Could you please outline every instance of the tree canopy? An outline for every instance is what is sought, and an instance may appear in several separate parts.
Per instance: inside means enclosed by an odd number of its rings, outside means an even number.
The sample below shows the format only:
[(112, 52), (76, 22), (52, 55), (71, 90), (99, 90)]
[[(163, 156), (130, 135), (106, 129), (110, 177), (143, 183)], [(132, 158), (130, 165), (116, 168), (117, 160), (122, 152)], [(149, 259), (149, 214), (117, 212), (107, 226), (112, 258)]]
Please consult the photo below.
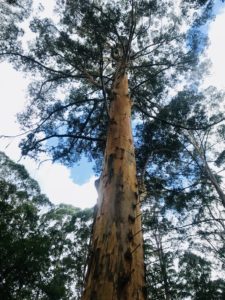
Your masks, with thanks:
[(7, 57), (20, 69), (34, 75), (29, 88), (30, 102), (26, 112), (22, 113), (19, 117), (21, 124), (30, 131), (21, 144), (23, 154), (28, 154), (34, 157), (39, 153), (45, 151), (51, 154), (53, 160), (69, 164), (77, 161), (84, 154), (96, 161), (101, 160), (105, 142), (109, 105), (112, 95), (111, 87), (117, 71), (120, 67), (120, 58), (124, 57), (125, 67), (129, 74), (130, 95), (133, 102), (133, 118), (143, 121), (155, 116), (158, 107), (168, 102), (171, 90), (184, 78), (189, 79), (193, 68), (197, 64), (199, 52), (204, 46), (205, 37), (198, 29), (199, 24), (203, 23), (213, 3), (183, 1), (181, 4), (174, 1), (167, 1), (159, 3), (155, 1), (122, 1), (118, 2), (98, 1), (58, 1), (55, 10), (56, 15), (54, 19), (37, 17), (32, 18), (30, 22), (30, 28), (35, 37), (26, 48), (17, 45), (17, 49), (9, 48), (3, 49), (0, 53), (2, 57)]
[[(225, 290), (222, 270), (224, 262), (224, 217), (225, 198), (219, 174), (224, 163), (224, 150), (220, 151), (218, 145), (224, 149), (224, 118), (223, 95), (211, 87), (203, 91), (198, 88), (204, 72), (207, 68), (207, 63), (200, 61), (199, 57), (207, 43), (206, 35), (200, 29), (212, 15), (213, 1), (127, 1), (69, 1), (57, 0), (54, 18), (30, 17), (30, 23), (33, 39), (25, 46), (21, 41), (19, 25), (10, 27), (10, 39), (5, 28), (8, 20), (4, 18), (0, 53), (1, 57), (10, 61), (18, 69), (30, 74), (32, 81), (29, 87), (29, 104), (24, 112), (19, 115), (19, 121), (27, 133), (21, 144), (22, 154), (36, 157), (44, 152), (49, 154), (53, 161), (59, 161), (64, 164), (71, 165), (85, 155), (96, 163), (96, 172), (101, 173), (107, 134), (113, 121), (110, 117), (111, 103), (116, 99), (115, 84), (122, 73), (129, 73), (129, 97), (132, 101), (132, 117), (139, 185), (139, 189), (143, 196), (143, 213), (147, 291), (150, 299), (223, 299)], [(62, 206), (43, 216), (48, 225), (45, 232), (54, 236), (53, 222), (57, 232), (55, 241), (61, 241), (56, 249), (54, 271), (49, 273), (42, 291), (51, 299), (60, 294), (59, 299), (68, 299), (72, 294), (67, 284), (75, 278), (70, 274), (70, 266), (76, 266), (77, 293), (81, 295), (82, 286), (81, 273), (84, 268), (84, 257), (76, 255), (73, 241), (67, 238), (67, 234), (75, 231), (77, 235), (80, 231), (70, 223), (79, 212), (70, 207)], [(82, 225), (86, 230), (84, 236), (80, 237), (81, 249), (85, 248), (90, 228), (84, 223), (89, 220), (88, 216)], [(3, 6), (13, 18), (18, 3), (9, 1)], [(58, 260), (64, 248), (62, 241), (64, 241), (69, 253), (79, 258), (80, 262), (68, 256), (66, 261), (63, 256)], [(54, 290), (59, 281), (66, 283), (59, 292)], [(49, 263), (49, 254), (43, 262), (46, 269)], [(110, 182), (114, 174), (108, 174)], [(135, 222), (135, 218), (130, 218), (130, 223)], [(28, 198), (27, 189), (23, 197)], [(202, 252), (207, 253), (207, 258), (203, 257)], [(26, 230), (30, 231), (30, 222)], [(215, 274), (216, 270), (220, 270), (220, 274)], [(108, 166), (111, 161), (107, 158)], [(38, 218), (37, 211), (34, 218)]]
[(0, 294), (2, 299), (8, 300), (53, 299), (79, 299), (83, 284), (82, 272), (84, 274), (85, 262), (87, 255), (87, 246), (89, 241), (92, 210), (84, 210), (63, 204), (55, 206), (40, 192), (40, 188), (35, 180), (31, 179), (24, 167), (11, 161), (6, 155), (1, 152), (0, 155)]
[[(89, 241), (91, 233), (92, 215), (92, 209), (82, 210), (66, 205), (53, 206), (45, 196), (41, 194), (37, 182), (31, 179), (24, 167), (13, 162), (4, 154), (0, 152), (0, 186), (1, 190), (0, 197), (1, 216), (0, 221), (0, 233), (1, 237), (0, 246), (0, 295), (6, 299), (50, 299), (80, 299), (84, 282), (84, 272), (90, 251)], [(214, 253), (199, 240), (205, 237), (214, 242), (207, 231), (207, 223), (212, 230), (218, 222), (212, 218), (204, 221), (202, 227), (198, 227), (204, 219), (195, 219), (195, 223), (186, 226), (182, 223), (188, 215), (183, 213), (183, 219), (177, 213), (178, 222), (171, 221), (171, 214), (165, 213), (169, 209), (157, 200), (166, 192), (154, 189), (155, 193), (150, 193), (151, 200), (148, 196), (144, 202), (143, 213), (143, 224), (145, 240), (145, 252), (146, 276), (149, 299), (185, 299), (189, 297), (196, 300), (203, 299), (223, 299), (225, 291), (225, 283), (221, 267), (218, 263), (218, 253)], [(203, 258), (200, 254), (201, 250), (215, 257), (211, 260)], [(220, 273), (215, 280), (211, 273), (218, 273), (219, 269)], [(223, 248), (221, 248), (221, 256), (223, 260)], [(214, 234), (219, 234), (218, 228)]]

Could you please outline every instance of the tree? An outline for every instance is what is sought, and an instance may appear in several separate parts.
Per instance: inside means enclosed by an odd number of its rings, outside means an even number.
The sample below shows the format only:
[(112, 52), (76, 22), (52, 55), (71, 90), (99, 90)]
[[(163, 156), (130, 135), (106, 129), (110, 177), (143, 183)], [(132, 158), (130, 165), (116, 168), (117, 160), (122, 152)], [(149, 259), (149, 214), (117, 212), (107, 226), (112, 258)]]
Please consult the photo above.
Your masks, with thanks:
[[(155, 118), (144, 124), (143, 135), (139, 136), (137, 157), (139, 166), (148, 163), (145, 169), (145, 182), (149, 207), (144, 214), (145, 221), (151, 229), (146, 230), (146, 247), (147, 279), (149, 294), (158, 299), (166, 299), (167, 295), (162, 274), (166, 272), (169, 279), (169, 288), (171, 299), (183, 299), (188, 296), (192, 299), (212, 299), (216, 298), (223, 299), (224, 288), (222, 289), (224, 276), (223, 270), (224, 260), (224, 232), (225, 220), (223, 200), (210, 179), (208, 172), (214, 175), (217, 185), (221, 184), (220, 178), (216, 172), (214, 163), (223, 163), (223, 139), (224, 117), (222, 112), (218, 114), (217, 107), (222, 105), (223, 98), (211, 88), (203, 93), (197, 93), (196, 89), (181, 92), (166, 106), (161, 108)], [(197, 282), (194, 287), (191, 276), (198, 282), (197, 273), (185, 264), (186, 271), (177, 272), (177, 262), (181, 266), (188, 257), (195, 257), (197, 253), (200, 269), (204, 270), (204, 265), (208, 266), (207, 279), (202, 286)], [(219, 280), (213, 280), (210, 273), (218, 274)], [(177, 285), (180, 279), (185, 284)], [(204, 168), (207, 163), (208, 169)], [(163, 265), (161, 262), (164, 256)], [(185, 127), (189, 127), (188, 131)]]
[(141, 227), (140, 194), (138, 187), (134, 149), (131, 126), (131, 118), (141, 118), (142, 123), (146, 121), (146, 115), (142, 112), (151, 110), (153, 117), (155, 109), (169, 98), (171, 89), (185, 75), (187, 79), (198, 60), (198, 55), (203, 42), (200, 35), (186, 29), (196, 25), (201, 18), (194, 14), (206, 1), (197, 1), (193, 4), (186, 1), (178, 4), (174, 1), (159, 2), (155, 1), (125, 1), (119, 2), (97, 1), (61, 1), (57, 2), (57, 17), (55, 21), (48, 19), (34, 18), (29, 26), (37, 38), (30, 44), (29, 49), (17, 50), (3, 49), (0, 54), (4, 57), (8, 57), (20, 68), (34, 75), (34, 80), (29, 89), (31, 100), (26, 112), (19, 117), (21, 124), (30, 131), (21, 144), (22, 153), (36, 157), (38, 153), (47, 152), (52, 155), (53, 160), (68, 164), (74, 163), (84, 154), (88, 157), (97, 161), (96, 166), (97, 170), (103, 169), (98, 184), (98, 201), (93, 229), (91, 254), (89, 258), (85, 287), (82, 299), (146, 299), (145, 288), (142, 231)]
[(21, 25), (24, 20), (28, 18), (31, 12), (32, 4), (32, 0), (24, 0), (20, 1), (16, 0), (5, 0), (0, 3), (0, 24), (1, 29), (0, 38), (0, 52), (9, 51), (19, 51), (21, 44), (21, 38), (24, 32)]
[(31, 179), (24, 167), (11, 161), (4, 153), (0, 152), (0, 294), (2, 299), (9, 300), (24, 300), (35, 299), (39, 300), (50, 299), (80, 299), (83, 283), (83, 279), (82, 275), (87, 255), (90, 232), (90, 226), (92, 211), (91, 209), (83, 210), (65, 205), (61, 205), (54, 207), (45, 196), (40, 193), (40, 189), (36, 181)]
[[(1, 250), (0, 293), (4, 299), (28, 299), (30, 292), (30, 286), (39, 278), (39, 272), (43, 265), (38, 265), (37, 262), (41, 257), (42, 264), (46, 264), (46, 260), (48, 255), (48, 241), (45, 236), (40, 234), (37, 229), (38, 213), (40, 207), (49, 206), (48, 200), (42, 195), (36, 182), (29, 178), (28, 174), (23, 167), (16, 164), (11, 161), (2, 153), (0, 153), (1, 170), (0, 175), (0, 200), (1, 212), (0, 229), (1, 239), (0, 246)], [(31, 248), (33, 251), (29, 254)]]
[[(192, 253), (185, 253), (184, 257), (180, 261), (180, 275), (179, 279), (180, 289), (179, 296), (182, 299), (186, 297), (192, 297), (192, 299), (198, 300), (205, 299), (209, 300), (218, 299), (223, 299), (225, 294), (225, 282), (222, 280), (210, 280), (211, 271), (210, 268), (210, 263), (206, 261), (200, 257)], [(181, 289), (185, 286), (185, 289)]]

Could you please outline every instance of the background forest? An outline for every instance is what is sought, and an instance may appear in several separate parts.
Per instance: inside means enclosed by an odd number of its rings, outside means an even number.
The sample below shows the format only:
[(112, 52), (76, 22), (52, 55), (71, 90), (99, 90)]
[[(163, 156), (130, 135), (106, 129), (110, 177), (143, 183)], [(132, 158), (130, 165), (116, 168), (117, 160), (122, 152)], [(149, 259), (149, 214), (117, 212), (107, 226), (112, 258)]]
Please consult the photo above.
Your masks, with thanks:
[[(209, 300), (225, 300), (225, 195), (223, 187), (224, 178), (225, 142), (224, 92), (210, 86), (203, 89), (201, 84), (210, 64), (203, 56), (204, 50), (207, 46), (207, 33), (204, 26), (213, 18), (213, 1), (179, 1), (179, 10), (174, 1), (163, 1), (160, 5), (155, 1), (116, 1), (110, 4), (106, 1), (57, 1), (55, 20), (35, 18), (31, 9), (31, 0), (13, 1), (0, 1), (1, 21), (0, 58), (9, 62), (17, 69), (30, 75), (32, 79), (29, 89), (30, 103), (18, 119), (25, 132), (21, 145), (22, 154), (36, 158), (46, 154), (52, 159), (68, 166), (79, 161), (84, 154), (95, 163), (95, 172), (98, 177), (101, 171), (110, 100), (108, 96), (117, 63), (117, 51), (123, 51), (127, 59), (131, 96), (133, 103), (132, 118), (139, 187), (142, 201), (142, 213), (146, 276), (146, 287), (148, 299)], [(77, 300), (81, 298), (87, 262), (89, 258), (94, 208), (82, 210), (66, 204), (54, 205), (41, 192), (38, 183), (31, 178), (23, 166), (14, 162), (1, 152), (0, 157), (0, 298), (7, 300), (72, 299)], [(25, 35), (23, 25), (24, 20), (29, 20), (34, 39), (26, 44), (23, 39)], [(136, 16), (130, 18), (135, 11)]]

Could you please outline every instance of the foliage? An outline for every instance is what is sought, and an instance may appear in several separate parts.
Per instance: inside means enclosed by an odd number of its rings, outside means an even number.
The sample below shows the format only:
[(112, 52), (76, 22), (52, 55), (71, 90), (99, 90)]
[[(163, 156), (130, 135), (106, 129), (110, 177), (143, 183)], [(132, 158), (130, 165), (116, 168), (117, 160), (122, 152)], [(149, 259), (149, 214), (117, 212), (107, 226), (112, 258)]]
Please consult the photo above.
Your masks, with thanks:
[(3, 0), (0, 4), (0, 26), (1, 30), (0, 35), (0, 52), (3, 53), (8, 53), (8, 51), (12, 52), (17, 51), (21, 48), (21, 38), (23, 35), (24, 31), (21, 26), (24, 20), (28, 18), (31, 12), (32, 4), (32, 0)]
[[(224, 299), (224, 293), (224, 234), (225, 222), (223, 194), (219, 193), (222, 189), (221, 179), (215, 172), (215, 165), (217, 162), (218, 145), (224, 142), (221, 134), (224, 120), (223, 115), (217, 112), (217, 107), (221, 104), (223, 95), (218, 94), (215, 97), (214, 90), (208, 89), (208, 93), (198, 94), (183, 92), (179, 95), (181, 102), (176, 97), (168, 105), (161, 109), (156, 118), (144, 124), (143, 135), (136, 140), (137, 156), (140, 168), (138, 176), (144, 176), (141, 172), (145, 166), (146, 201), (144, 205), (143, 217), (146, 247), (147, 279), (149, 298), (162, 299)], [(184, 127), (190, 126), (188, 130)]]
[[(215, 166), (224, 166), (224, 146), (221, 152), (214, 147), (215, 137), (217, 145), (223, 143), (225, 128), (223, 124), (223, 114), (214, 111), (220, 109), (223, 95), (218, 93), (212, 88), (199, 92), (198, 85), (206, 68), (205, 64), (199, 65), (199, 55), (206, 44), (205, 35), (198, 29), (205, 24), (211, 15), (214, 1), (112, 1), (82, 1), (58, 0), (56, 7), (57, 17), (53, 20), (39, 16), (31, 19), (30, 26), (35, 38), (23, 49), (20, 39), (21, 30), (16, 25), (9, 29), (10, 38), (7, 42), (6, 26), (8, 19), (3, 20), (3, 33), (0, 56), (14, 63), (15, 67), (33, 75), (29, 90), (30, 102), (25, 112), (19, 115), (20, 124), (29, 132), (21, 143), (22, 153), (35, 158), (44, 151), (51, 155), (53, 160), (69, 165), (79, 160), (82, 155), (95, 160), (97, 172), (101, 169), (107, 129), (109, 122), (108, 110), (113, 93), (112, 86), (122, 67), (129, 73), (130, 95), (133, 102), (133, 114), (138, 176), (145, 183), (147, 194), (143, 209), (148, 290), (150, 299), (224, 299), (224, 281), (222, 277), (214, 280), (212, 274), (217, 269), (221, 271), (224, 260), (224, 195), (221, 191), (221, 182), (215, 171)], [(32, 276), (23, 276), (28, 287), (32, 278), (33, 293), (40, 293), (39, 297), (57, 299), (71, 299), (70, 283), (76, 282), (75, 290), (78, 296), (81, 292), (89, 232), (90, 211), (83, 212), (68, 206), (49, 208), (47, 213), (40, 214), (36, 206), (41, 207), (39, 192), (35, 203), (28, 192), (33, 190), (30, 185), (21, 193), (24, 178), (19, 186), (2, 181), (2, 198), (11, 203), (9, 210), (14, 215), (22, 213), (26, 228), (23, 238), (29, 246), (41, 238), (44, 249), (30, 257), (29, 265), (42, 258), (43, 264), (35, 265), (37, 269)], [(15, 279), (11, 279), (10, 285), (21, 299), (26, 299), (28, 291)], [(182, 91), (175, 91), (184, 78), (186, 86)], [(11, 233), (12, 243), (16, 243), (17, 229)], [(207, 253), (207, 259), (202, 257), (201, 252)], [(4, 9), (12, 9), (9, 5), (5, 4)], [(18, 224), (15, 219), (13, 225), (16, 229)], [(9, 201), (16, 201), (18, 207)]]
[(85, 263), (88, 249), (87, 245), (89, 240), (92, 210), (83, 210), (66, 205), (61, 205), (54, 207), (45, 196), (40, 193), (40, 189), (36, 181), (32, 180), (24, 167), (13, 162), (4, 154), (0, 152), (0, 292), (1, 298), (7, 300), (18, 299), (79, 299), (82, 288)]
[[(24, 167), (13, 162), (1, 152), (0, 161), (1, 217), (0, 222), (0, 294), (5, 299), (79, 299), (82, 291), (86, 262), (88, 255), (88, 245), (91, 232), (92, 210), (83, 210), (64, 204), (54, 207), (44, 195), (40, 194), (39, 186), (28, 174)], [(195, 224), (190, 227), (181, 224), (187, 219), (187, 213), (183, 215), (172, 213), (170, 206), (165, 205), (162, 196), (164, 192), (157, 193), (155, 188), (155, 193), (149, 192), (152, 197), (148, 196), (143, 207), (143, 228), (145, 235), (145, 251), (146, 275), (149, 299), (187, 299), (223, 299), (225, 291), (225, 283), (222, 276), (213, 280), (211, 273), (221, 267), (215, 260), (209, 260), (202, 257), (199, 251), (199, 246), (203, 246), (204, 253), (211, 251), (199, 242), (193, 243), (188, 235), (196, 233)], [(208, 223), (213, 229), (216, 221), (212, 220)], [(155, 186), (162, 189), (164, 182)], [(202, 234), (207, 234), (205, 229)]]
[(64, 1), (58, 0), (55, 10), (56, 19), (33, 17), (30, 22), (30, 27), (35, 37), (27, 46), (14, 51), (1, 52), (0, 55), (13, 61), (16, 67), (34, 75), (29, 89), (30, 103), (26, 111), (19, 116), (20, 123), (30, 131), (21, 143), (22, 153), (30, 155), (35, 158), (42, 152), (47, 152), (52, 156), (53, 162), (57, 160), (70, 165), (77, 161), (84, 154), (90, 159), (95, 159), (97, 170), (101, 169), (101, 162), (104, 149), (108, 122), (108, 108), (112, 94), (112, 84), (117, 74), (121, 68), (120, 61), (124, 61), (126, 70), (129, 74), (130, 92), (133, 102), (133, 118), (139, 117), (144, 121), (149, 119), (149, 113), (153, 115), (159, 104), (165, 104), (170, 97), (170, 92), (183, 77), (190, 78), (192, 70), (198, 62), (199, 51), (195, 45), (203, 45), (205, 37), (201, 34), (190, 33), (189, 28), (198, 28), (197, 21), (206, 22), (207, 18), (203, 17), (203, 11), (210, 11), (210, 6), (204, 7), (205, 3), (197, 1), (191, 4), (187, 1), (178, 4), (174, 0), (160, 2), (154, 1), (116, 1), (112, 2), (104, 1)]

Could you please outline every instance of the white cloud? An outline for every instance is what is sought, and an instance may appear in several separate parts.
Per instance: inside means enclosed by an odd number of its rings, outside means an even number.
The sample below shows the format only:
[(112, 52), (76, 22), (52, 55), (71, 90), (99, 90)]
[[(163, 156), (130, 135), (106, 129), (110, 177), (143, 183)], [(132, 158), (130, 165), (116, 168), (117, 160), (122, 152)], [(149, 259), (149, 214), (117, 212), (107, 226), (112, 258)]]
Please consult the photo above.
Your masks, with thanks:
[(207, 51), (207, 55), (211, 60), (212, 64), (211, 73), (210, 75), (206, 80), (207, 85), (213, 85), (215, 86), (219, 89), (225, 89), (225, 82), (224, 78), (225, 70), (225, 29), (224, 31), (225, 25), (225, 8), (223, 7), (217, 16), (215, 20), (216, 21), (211, 22), (211, 23), (209, 27), (209, 33), (210, 45)]
[[(82, 185), (75, 184), (70, 177), (70, 170), (59, 164), (52, 164), (48, 162), (43, 163), (38, 169), (38, 164), (28, 158), (26, 158), (19, 162), (24, 164), (31, 176), (39, 182), (42, 192), (46, 194), (54, 204), (65, 203), (84, 208), (93, 206), (96, 203), (97, 195), (94, 185), (95, 178), (93, 177), (86, 183)], [(15, 71), (12, 67), (5, 63), (1, 63), (0, 68), (1, 96), (0, 99), (0, 135), (15, 135), (20, 133), (19, 126), (16, 120), (16, 113), (22, 111), (25, 103), (25, 93), (28, 82), (20, 73)], [(20, 151), (18, 146), (19, 138), (9, 138), (11, 139), (0, 138), (0, 151), (4, 151), (9, 157), (15, 161), (18, 161), (20, 157)]]
[(97, 193), (95, 189), (94, 184), (95, 178), (93, 177), (86, 183), (82, 185), (78, 185), (74, 183), (70, 177), (70, 170), (64, 166), (59, 164), (52, 164), (49, 162), (44, 162), (37, 170), (37, 166), (32, 162), (27, 160), (23, 163), (29, 171), (32, 177), (38, 181), (41, 187), (43, 192), (48, 196), (50, 200), (56, 204), (62, 203), (71, 204), (77, 207), (81, 207), (82, 208), (94, 206), (96, 202), (97, 197)]
[(25, 89), (27, 85), (28, 81), (24, 78), (10, 66), (6, 63), (1, 63), (0, 68), (0, 77), (1, 87), (0, 89), (1, 93), (0, 104), (1, 102), (0, 119), (1, 125), (0, 130), (0, 134), (6, 133), (10, 135), (14, 135), (19, 133), (19, 127), (17, 123), (16, 125), (16, 120), (15, 116), (18, 111), (21, 111), (25, 103)]
[[(81, 207), (93, 206), (96, 202), (97, 196), (94, 186), (94, 176), (86, 183), (80, 186), (74, 183), (71, 178), (69, 169), (61, 165), (48, 162), (42, 164), (40, 169), (35, 162), (27, 158), (21, 161), (26, 167), (30, 173), (39, 183), (43, 191), (49, 198), (53, 202), (57, 204), (62, 202)], [(24, 78), (21, 74), (12, 69), (8, 64), (2, 63), (0, 66), (1, 97), (0, 98), (0, 135), (14, 135), (19, 133), (19, 127), (16, 121), (15, 113), (23, 110), (25, 102), (25, 93), (28, 80)], [(211, 76), (206, 80), (208, 84), (214, 85), (220, 88), (225, 88), (224, 72), (225, 68), (225, 9), (223, 9), (216, 19), (209, 25), (209, 36), (211, 41), (211, 45), (207, 51), (208, 55), (212, 59), (213, 66), (211, 70)], [(18, 139), (0, 139), (0, 150), (6, 152), (13, 160), (17, 161), (21, 155), (18, 146)], [(53, 10), (51, 4), (46, 11), (46, 14)]]

